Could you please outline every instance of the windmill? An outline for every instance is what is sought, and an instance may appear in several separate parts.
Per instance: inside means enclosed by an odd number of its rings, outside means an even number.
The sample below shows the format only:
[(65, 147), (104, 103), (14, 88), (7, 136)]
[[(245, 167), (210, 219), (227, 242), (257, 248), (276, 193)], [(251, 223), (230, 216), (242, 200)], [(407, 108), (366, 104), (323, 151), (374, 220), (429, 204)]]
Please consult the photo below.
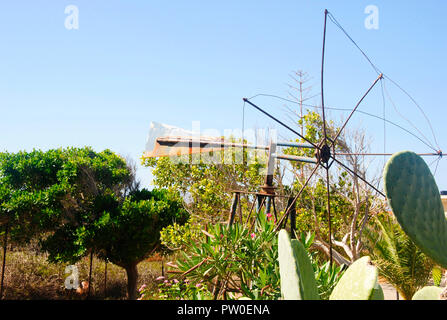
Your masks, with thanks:
[[(273, 182), (274, 165), (276, 160), (285, 160), (313, 164), (314, 166), (299, 191), (289, 201), (282, 217), (276, 220), (276, 230), (284, 227), (290, 217), (292, 233), (293, 238), (296, 214), (295, 206), (297, 199), (301, 196), (306, 187), (319, 168), (325, 170), (326, 194), (327, 200), (326, 211), (329, 229), (329, 255), (331, 265), (333, 260), (332, 225), (330, 183), (330, 169), (335, 164), (364, 183), (382, 197), (386, 198), (383, 192), (366, 179), (340, 160), (340, 157), (349, 156), (390, 156), (390, 153), (342, 153), (336, 151), (336, 145), (338, 140), (355, 113), (360, 112), (359, 107), (377, 84), (382, 82), (385, 78), (393, 83), (400, 89), (417, 105), (413, 98), (393, 80), (385, 75), (372, 63), (370, 58), (366, 55), (341, 26), (332, 14), (325, 10), (324, 15), (323, 42), (321, 60), (321, 110), (323, 125), (322, 139), (316, 143), (309, 140), (301, 134), (251, 101), (247, 98), (243, 98), (244, 103), (248, 104), (297, 136), (305, 143), (280, 142), (270, 141), (269, 145), (251, 145), (243, 143), (238, 144), (222, 140), (218, 141), (211, 138), (205, 139), (190, 137), (191, 138), (168, 136), (156, 138), (156, 146), (153, 153), (146, 156), (157, 156), (157, 146), (166, 148), (174, 147), (187, 153), (194, 153), (207, 152), (211, 150), (221, 150), (228, 147), (249, 148), (265, 150), (268, 154), (266, 165), (267, 169), (264, 184), (256, 194), (256, 199), (253, 203), (249, 213), (249, 218), (256, 202), (256, 210), (257, 214), (264, 205), (267, 213), (273, 211), (276, 217), (275, 197), (281, 196), (275, 193)], [(324, 94), (324, 75), (326, 34), (328, 18), (354, 43), (376, 72), (377, 76), (355, 105), (346, 119), (333, 137), (329, 135), (326, 119), (326, 112)], [(314, 149), (314, 157), (299, 157), (277, 153), (277, 146)], [(240, 203), (240, 194), (245, 191), (235, 190), (228, 221), (229, 225), (233, 223)], [(434, 152), (418, 154), (422, 156), (435, 156), (441, 159), (443, 155), (441, 150), (431, 147)]]

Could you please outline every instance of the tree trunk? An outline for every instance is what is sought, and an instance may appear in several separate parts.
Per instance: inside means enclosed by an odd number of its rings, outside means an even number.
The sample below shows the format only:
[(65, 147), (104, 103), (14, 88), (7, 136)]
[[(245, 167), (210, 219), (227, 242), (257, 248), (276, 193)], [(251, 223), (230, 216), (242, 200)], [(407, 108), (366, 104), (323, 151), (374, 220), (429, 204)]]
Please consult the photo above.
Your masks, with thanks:
[(131, 300), (136, 300), (137, 298), (137, 285), (138, 273), (137, 264), (132, 264), (134, 265), (130, 265), (125, 268), (127, 275), (128, 284), (127, 285), (127, 289), (128, 299)]

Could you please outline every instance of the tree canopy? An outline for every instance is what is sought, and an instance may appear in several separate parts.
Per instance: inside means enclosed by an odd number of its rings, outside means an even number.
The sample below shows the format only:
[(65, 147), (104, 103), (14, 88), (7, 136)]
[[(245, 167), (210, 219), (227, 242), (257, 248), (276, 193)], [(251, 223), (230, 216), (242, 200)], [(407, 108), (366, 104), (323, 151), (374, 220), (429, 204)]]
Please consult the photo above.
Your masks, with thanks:
[(7, 229), (9, 238), (20, 243), (25, 243), (33, 238), (39, 238), (42, 249), (48, 252), (50, 261), (74, 263), (87, 254), (94, 253), (99, 257), (125, 268), (128, 275), (128, 292), (130, 298), (134, 298), (137, 275), (136, 265), (160, 246), (160, 229), (173, 223), (184, 224), (189, 216), (178, 193), (166, 190), (138, 190), (133, 170), (122, 157), (109, 150), (97, 152), (87, 147), (49, 150), (0, 154), (0, 224), (4, 233)]

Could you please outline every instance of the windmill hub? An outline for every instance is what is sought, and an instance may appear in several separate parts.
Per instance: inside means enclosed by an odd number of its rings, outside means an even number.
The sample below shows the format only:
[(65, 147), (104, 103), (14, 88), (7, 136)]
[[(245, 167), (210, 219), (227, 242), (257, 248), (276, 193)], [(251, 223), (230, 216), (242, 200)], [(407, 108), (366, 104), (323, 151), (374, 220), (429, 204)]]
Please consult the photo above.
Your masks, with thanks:
[(328, 163), (331, 157), (331, 151), (330, 147), (326, 144), (325, 143), (322, 147), (316, 150), (316, 154), (315, 155), (318, 161), (324, 163)]

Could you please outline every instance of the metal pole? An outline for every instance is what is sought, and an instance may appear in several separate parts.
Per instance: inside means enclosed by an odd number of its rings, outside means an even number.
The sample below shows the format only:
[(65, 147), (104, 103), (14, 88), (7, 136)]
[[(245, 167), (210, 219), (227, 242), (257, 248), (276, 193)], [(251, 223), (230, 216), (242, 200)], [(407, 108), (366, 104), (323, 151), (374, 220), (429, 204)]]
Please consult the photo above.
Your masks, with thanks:
[[(320, 166), (320, 164), (318, 163), (313, 170), (310, 175), (307, 179), (303, 185), (300, 190), (294, 198), (292, 203), (293, 205), (304, 190), (306, 186), (307, 185), (314, 174)], [(275, 231), (278, 231), (281, 227), (282, 224), (285, 219), (287, 219), (289, 213), (291, 209), (291, 205), (290, 207), (289, 205), (281, 219), (278, 222)]]
[(385, 198), (387, 198), (386, 195), (379, 190), (365, 179), (359, 175), (351, 169), (345, 165), (341, 162), (336, 159), (332, 156), (331, 157), (332, 159), (341, 166), (355, 176), (364, 182), (370, 187), (373, 189)]
[(272, 119), (286, 128), (297, 135), (305, 141), (309, 143), (313, 148), (319, 148), (315, 144), (303, 136), (295, 130), (293, 129), (289, 126), (285, 124), (284, 123), (268, 113), (253, 103), (248, 100), (247, 98), (243, 98), (243, 100)]
[[(391, 156), (394, 154), (392, 153), (340, 153), (338, 152), (334, 154), (335, 156), (339, 155), (344, 156)], [(417, 153), (417, 155), (422, 156), (438, 156), (442, 157), (442, 152), (440, 153)]]
[(233, 200), (232, 205), (228, 222), (229, 227), (230, 226), (233, 224), (234, 220), (237, 210), (240, 194), (237, 192), (235, 192), (233, 198)]
[(296, 225), (296, 202), (293, 202), (293, 198), (289, 198), (288, 203), (289, 201), (288, 206), (291, 205), (290, 214), (291, 233), (291, 238), (293, 239), (297, 238), (295, 237)]
[(93, 253), (93, 249), (92, 248), (90, 255), (90, 263), (89, 274), (88, 287), (88, 291), (87, 298), (90, 298), (91, 286), (92, 270)]
[(104, 296), (106, 299), (107, 295), (107, 258), (105, 261), (105, 267), (104, 282)]
[(333, 245), (332, 244), (332, 233), (331, 214), (331, 208), (330, 199), (331, 201), (330, 194), (330, 181), (329, 168), (327, 165), (326, 169), (327, 183), (327, 201), (328, 201), (327, 205), (328, 217), (329, 237), (330, 260), (330, 264), (329, 266), (331, 267), (333, 262), (332, 249)]
[(268, 196), (267, 195), (266, 202), (266, 215), (267, 213), (271, 213), (270, 210), (271, 212), (272, 201), (272, 197)]
[(3, 252), (2, 271), (1, 277), (0, 294), (0, 299), (4, 298), (3, 297), (4, 287), (4, 281), (5, 267), (6, 261), (7, 243), (7, 239), (9, 228), (9, 221), (6, 225), (4, 237)]
[(339, 130), (333, 140), (335, 142), (333, 143), (334, 145), (336, 141), (339, 136), (344, 129), (347, 124), (354, 113), (358, 107), (364, 99), (369, 93), (377, 83), (377, 82), (383, 78), (383, 74), (380, 74), (370, 87), (358, 102), (355, 107), (351, 112), (350, 114), (343, 125)]
[(324, 70), (325, 50), (326, 35), (327, 23), (327, 19), (328, 11), (329, 10), (325, 9), (323, 37), (322, 55), (321, 68), (321, 95), (322, 115), (323, 125), (324, 143), (322, 144), (327, 144), (326, 123), (325, 115), (324, 100)]

